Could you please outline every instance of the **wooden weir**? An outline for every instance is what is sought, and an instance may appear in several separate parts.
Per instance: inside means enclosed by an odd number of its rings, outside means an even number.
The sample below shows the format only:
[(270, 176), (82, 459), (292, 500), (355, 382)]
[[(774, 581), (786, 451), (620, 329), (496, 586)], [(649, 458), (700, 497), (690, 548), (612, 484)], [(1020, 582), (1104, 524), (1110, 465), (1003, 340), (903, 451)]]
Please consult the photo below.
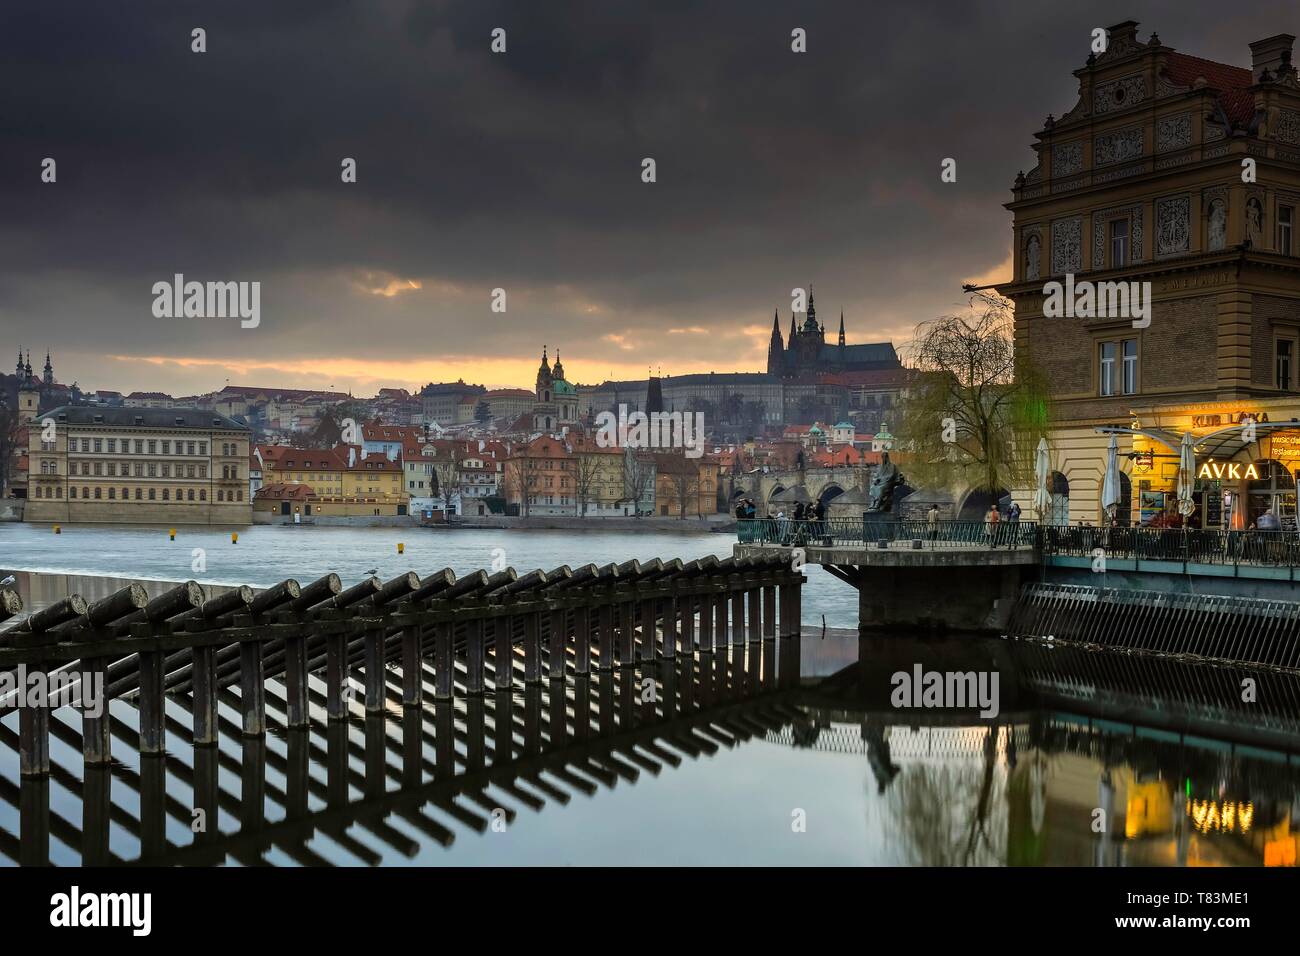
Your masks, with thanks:
[[(266, 734), (268, 682), (283, 686), (286, 728), (306, 727), (313, 701), (334, 721), (349, 718), (353, 672), (361, 670), (365, 711), (378, 714), (388, 706), (389, 665), (401, 672), (400, 704), (412, 708), (424, 704), (426, 678), (431, 676), (434, 701), (481, 696), (488, 690), (488, 662), (495, 691), (633, 666), (698, 653), (703, 693), (727, 683), (727, 667), (756, 668), (761, 654), (744, 652), (744, 645), (798, 636), (801, 574), (777, 557), (653, 561), (490, 574), (482, 570), (457, 578), (449, 568), (422, 579), (411, 571), (387, 582), (371, 577), (345, 589), (333, 573), (304, 586), (291, 579), (258, 593), (241, 586), (206, 600), (196, 582), (186, 582), (149, 601), (143, 586), (134, 583), (93, 604), (73, 594), (0, 632), (0, 669), (67, 676), (75, 685), (101, 681), (106, 699), (128, 698), (139, 711), (137, 750), (144, 756), (164, 753), (168, 728), (165, 700), (180, 697), (192, 711), (192, 743), (201, 747), (218, 742), (220, 700), (238, 705), (242, 735), (256, 739)], [(22, 777), (50, 775), (50, 706), (20, 706), (17, 748)], [(96, 716), (83, 710), (80, 746), (87, 767), (110, 763), (113, 720), (106, 703)], [(22, 610), (14, 592), (0, 592), (0, 622)], [(310, 690), (309, 675), (324, 673), (324, 700)], [(0, 718), (18, 704), (0, 700)]]
[[(375, 842), (409, 859), (420, 845), (390, 819), (444, 847), (453, 842), (457, 825), (482, 833), (498, 813), (513, 821), (518, 805), (533, 811), (674, 766), (771, 731), (799, 716), (781, 691), (798, 683), (799, 575), (783, 563), (705, 559), (687, 564), (657, 561), (530, 573), (405, 575), (384, 585), (370, 579), (347, 591), (331, 575), (304, 588), (289, 582), (255, 595), (245, 587), (205, 601), (188, 583), (150, 601), (129, 587), (95, 604), (69, 598), (67, 608), (0, 635), (0, 666), (77, 671), (102, 667), (108, 694), (123, 701), (112, 713), (70, 720), (19, 707), (19, 733), (0, 722), (0, 749), (18, 750), (24, 772), (18, 783), (0, 777), (0, 807), (17, 811), (18, 837), (0, 827), (0, 856), (27, 865), (49, 864), (52, 839), (79, 852), (82, 864), (203, 865), (232, 860), (255, 866), (273, 848), (298, 864), (379, 863)], [(211, 826), (183, 846), (168, 838), (168, 827), (187, 829), (198, 810), (239, 823), (234, 832)], [(52, 784), (81, 798), (80, 824), (50, 803)], [(110, 738), (141, 754), (136, 766), (107, 763)], [(109, 844), (110, 826), (138, 842), (138, 857)], [(168, 779), (193, 795), (191, 807), (169, 793)], [(327, 860), (310, 843), (319, 833), (333, 846)], [(112, 800), (113, 787), (133, 791), (126, 804)], [(80, 750), (83, 767), (67, 766), (66, 755)], [(190, 760), (160, 750), (167, 739)], [(645, 699), (646, 676), (652, 676), (658, 693)], [(753, 614), (719, 623), (738, 607)], [(51, 735), (64, 762), (49, 758)], [(22, 606), (5, 597), (3, 606), (15, 615)], [(360, 702), (348, 690), (356, 683), (365, 688)], [(262, 683), (246, 681), (245, 663)]]

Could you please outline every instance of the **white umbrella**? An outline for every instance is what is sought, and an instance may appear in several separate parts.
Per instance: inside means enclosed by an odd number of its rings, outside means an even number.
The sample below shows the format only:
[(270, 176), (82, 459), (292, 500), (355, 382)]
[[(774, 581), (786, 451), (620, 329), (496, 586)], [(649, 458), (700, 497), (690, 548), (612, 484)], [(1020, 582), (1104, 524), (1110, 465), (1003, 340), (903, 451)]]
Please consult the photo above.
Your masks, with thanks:
[(1051, 496), (1047, 488), (1050, 466), (1048, 445), (1044, 436), (1040, 441), (1037, 447), (1035, 467), (1035, 481), (1036, 487), (1033, 499), (1033, 505), (1039, 516), (1040, 520), (1044, 520), (1047, 513), (1051, 506)]
[(1195, 503), (1193, 499), (1195, 472), (1194, 439), (1189, 431), (1183, 435), (1180, 447), (1180, 458), (1176, 492), (1178, 511), (1185, 517), (1189, 516), (1195, 511)]
[(1101, 503), (1106, 513), (1110, 518), (1114, 518), (1120, 502), (1121, 491), (1120, 484), (1120, 473), (1118, 461), (1118, 442), (1117, 435), (1112, 433), (1110, 437), (1106, 470), (1104, 476), (1101, 494)]

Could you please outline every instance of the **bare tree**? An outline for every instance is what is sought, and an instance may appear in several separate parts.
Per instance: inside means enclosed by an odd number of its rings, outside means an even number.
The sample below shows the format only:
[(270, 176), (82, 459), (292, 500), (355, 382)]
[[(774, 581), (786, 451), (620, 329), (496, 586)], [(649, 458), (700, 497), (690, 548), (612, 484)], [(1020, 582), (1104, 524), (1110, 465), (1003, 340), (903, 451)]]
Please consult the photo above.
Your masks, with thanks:
[(675, 500), (678, 506), (679, 518), (685, 519), (687, 506), (694, 500), (698, 513), (699, 479), (698, 471), (681, 469), (672, 471), (668, 476)]
[(625, 497), (633, 502), (635, 515), (641, 517), (640, 504), (647, 491), (653, 484), (655, 473), (654, 461), (650, 456), (639, 454), (632, 449), (625, 449), (623, 459), (623, 480)]
[(1031, 483), (1036, 445), (1048, 431), (1048, 385), (1042, 372), (1015, 354), (1011, 303), (993, 293), (971, 292), (969, 315), (948, 315), (919, 325), (913, 341), (907, 348), (915, 374), (901, 402), (897, 449), (910, 453), (907, 468), (909, 478), (938, 488), (960, 484), (992, 492)]
[(0, 498), (8, 497), (9, 488), (13, 474), (15, 459), (20, 452), (22, 430), (18, 412), (0, 400)]
[(575, 457), (575, 467), (574, 474), (575, 496), (579, 515), (585, 517), (588, 506), (593, 496), (598, 497), (601, 474), (601, 463), (597, 455), (577, 453)]

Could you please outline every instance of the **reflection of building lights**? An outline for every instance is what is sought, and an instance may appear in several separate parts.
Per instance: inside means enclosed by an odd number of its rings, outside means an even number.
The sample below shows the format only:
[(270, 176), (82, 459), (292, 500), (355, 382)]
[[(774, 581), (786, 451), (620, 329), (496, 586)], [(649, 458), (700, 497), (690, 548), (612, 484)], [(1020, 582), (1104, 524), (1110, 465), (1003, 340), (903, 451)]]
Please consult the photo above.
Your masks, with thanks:
[(1187, 804), (1187, 813), (1199, 832), (1249, 832), (1253, 821), (1253, 802), (1238, 803), (1234, 801), (1192, 800), (1188, 799)]

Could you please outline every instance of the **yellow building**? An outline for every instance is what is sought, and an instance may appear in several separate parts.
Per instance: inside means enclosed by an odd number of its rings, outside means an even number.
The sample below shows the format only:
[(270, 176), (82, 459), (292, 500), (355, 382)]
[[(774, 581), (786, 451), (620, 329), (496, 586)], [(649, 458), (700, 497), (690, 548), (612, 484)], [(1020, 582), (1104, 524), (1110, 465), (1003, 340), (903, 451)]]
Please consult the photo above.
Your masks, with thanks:
[(88, 405), (55, 407), (31, 419), (28, 423), (30, 475), (25, 520), (33, 522), (65, 522), (247, 525), (252, 520), (248, 473), (249, 428), (242, 423), (200, 408), (105, 407)]
[[(1053, 385), (1050, 489), (1052, 523), (1101, 522), (1100, 492), (1110, 437), (1098, 428), (1119, 426), (1123, 497), (1117, 518), (1134, 523), (1169, 520), (1178, 472), (1177, 444), (1186, 431), (1197, 440), (1196, 525), (1245, 527), (1267, 510), (1293, 523), (1299, 430), (1276, 427), (1300, 418), (1300, 246), (1293, 231), (1300, 204), (1300, 82), (1291, 61), (1293, 36), (1281, 34), (1250, 44), (1250, 65), (1223, 64), (1178, 52), (1153, 35), (1143, 42), (1131, 20), (1110, 28), (1107, 49), (1074, 71), (1079, 91), (1076, 104), (1036, 133), (1037, 166), (1016, 178), (1013, 194), (1014, 278), (998, 289), (1014, 302), (1016, 350), (1042, 368)], [(1033, 488), (1012, 490), (1031, 516)], [(1266, 415), (1273, 428), (1232, 432)]]

